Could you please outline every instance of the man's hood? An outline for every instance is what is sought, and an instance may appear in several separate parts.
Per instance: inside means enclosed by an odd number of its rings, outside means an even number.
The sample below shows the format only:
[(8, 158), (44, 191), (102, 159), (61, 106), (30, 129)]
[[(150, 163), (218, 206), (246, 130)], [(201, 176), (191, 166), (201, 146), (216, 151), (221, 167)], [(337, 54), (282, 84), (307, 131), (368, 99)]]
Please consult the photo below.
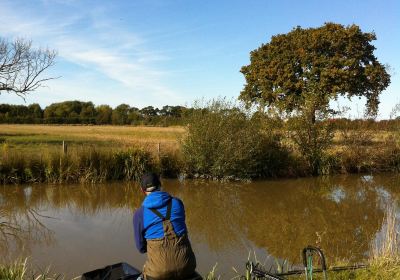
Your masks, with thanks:
[(160, 208), (166, 205), (171, 198), (170, 194), (166, 193), (168, 192), (159, 191), (155, 191), (146, 196), (146, 197), (144, 200), (142, 205), (147, 208)]

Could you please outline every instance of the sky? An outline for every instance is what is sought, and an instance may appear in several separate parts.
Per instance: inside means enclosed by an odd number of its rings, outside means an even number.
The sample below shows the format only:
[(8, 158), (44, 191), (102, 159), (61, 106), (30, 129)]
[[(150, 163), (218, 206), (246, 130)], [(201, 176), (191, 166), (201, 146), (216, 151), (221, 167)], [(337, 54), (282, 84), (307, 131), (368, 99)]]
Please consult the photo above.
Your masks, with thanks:
[[(203, 0), (116, 0), (112, 1), (98, 0), (94, 1), (80, 0), (0, 0), (0, 36), (8, 39), (23, 38), (31, 40), (36, 47), (49, 48), (58, 51), (56, 63), (45, 75), (59, 78), (51, 81), (26, 97), (26, 101), (11, 93), (0, 94), (0, 103), (19, 104), (39, 103), (43, 107), (53, 103), (68, 100), (92, 101), (96, 105), (107, 104), (113, 107), (123, 103), (136, 107), (174, 105), (190, 106), (197, 100), (225, 97), (236, 99), (246, 82), (239, 69), (249, 63), (249, 53), (264, 43), (268, 43), (273, 35), (287, 33), (297, 26), (305, 28), (322, 26), (325, 22), (333, 22), (345, 25), (358, 24), (364, 32), (376, 32), (377, 40), (373, 42), (376, 48), (375, 54), (380, 62), (390, 66), (391, 84), (381, 95), (379, 118), (389, 118), (393, 107), (400, 102), (400, 0), (362, 0), (310, 1), (268, 0), (219, 1)], [(365, 100), (354, 99), (350, 102), (340, 98), (339, 106), (351, 106), (350, 117), (362, 116)]]

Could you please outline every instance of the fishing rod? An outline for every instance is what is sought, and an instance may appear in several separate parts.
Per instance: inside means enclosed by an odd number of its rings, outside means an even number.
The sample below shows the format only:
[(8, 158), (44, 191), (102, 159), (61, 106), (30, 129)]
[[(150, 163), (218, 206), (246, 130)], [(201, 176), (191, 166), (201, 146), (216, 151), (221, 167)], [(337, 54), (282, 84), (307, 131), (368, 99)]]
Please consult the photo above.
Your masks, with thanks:
[[(285, 280), (285, 279), (281, 277), (270, 273), (262, 270), (259, 267), (258, 269), (258, 264), (254, 265), (254, 263), (249, 261), (246, 264), (247, 273), (250, 275), (253, 275), (257, 277), (261, 277), (265, 278), (269, 280)], [(249, 279), (249, 277), (245, 277), (248, 279)]]
[[(323, 273), (323, 279), (327, 280), (327, 272), (335, 272), (340, 271), (360, 269), (364, 269), (369, 266), (364, 264), (360, 264), (349, 266), (338, 266), (327, 269), (324, 255), (321, 249), (313, 246), (308, 246), (302, 250), (303, 263), (304, 269), (302, 270), (295, 270), (289, 271), (282, 273), (278, 273), (272, 274), (271, 272), (267, 272), (262, 269), (258, 267), (258, 264), (254, 265), (251, 261), (246, 264), (247, 272), (248, 270), (249, 274), (257, 277), (263, 277), (267, 279), (276, 280), (285, 280), (284, 276), (298, 275), (305, 274), (306, 280), (313, 279), (313, 273)], [(319, 256), (321, 264), (321, 268), (314, 268), (313, 265), (312, 258), (315, 253)]]
[[(343, 271), (347, 270), (366, 269), (368, 266), (364, 264), (360, 264), (358, 265), (346, 266), (342, 266), (332, 267), (326, 270), (328, 272), (332, 271), (333, 272)], [(279, 276), (283, 276), (300, 275), (305, 273), (305, 271), (303, 270), (292, 270), (284, 273), (278, 273), (275, 275)], [(321, 269), (313, 269), (314, 274), (315, 273), (320, 273), (324, 271)]]
[[(281, 273), (272, 274), (267, 272), (259, 268), (253, 268), (251, 274), (257, 277), (264, 277), (268, 279), (273, 279), (273, 280), (277, 279), (279, 280), (283, 279), (285, 278), (281, 278), (285, 276), (300, 275), (304, 274), (306, 272), (303, 270), (292, 270), (287, 272)], [(368, 267), (367, 265), (361, 264), (360, 265), (346, 266), (342, 266), (334, 267), (327, 269), (327, 272), (333, 271), (335, 272), (340, 271), (351, 270), (360, 269), (364, 269)], [(321, 273), (323, 269), (315, 269), (314, 268), (313, 273)]]

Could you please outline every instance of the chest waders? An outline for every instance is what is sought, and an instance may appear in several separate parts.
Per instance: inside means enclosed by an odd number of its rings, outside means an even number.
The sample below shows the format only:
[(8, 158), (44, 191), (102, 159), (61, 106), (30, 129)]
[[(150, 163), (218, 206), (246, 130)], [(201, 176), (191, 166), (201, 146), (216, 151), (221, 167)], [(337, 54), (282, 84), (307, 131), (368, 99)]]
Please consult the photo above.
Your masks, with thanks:
[(149, 208), (153, 213), (162, 219), (164, 238), (152, 239), (147, 240), (147, 255), (148, 257), (143, 269), (143, 273), (146, 280), (170, 280), (174, 279), (178, 280), (187, 278), (194, 274), (196, 266), (196, 260), (187, 235), (177, 236), (170, 221), (172, 204), (172, 198), (167, 205), (167, 212), (165, 217), (162, 216), (160, 212), (155, 209)]

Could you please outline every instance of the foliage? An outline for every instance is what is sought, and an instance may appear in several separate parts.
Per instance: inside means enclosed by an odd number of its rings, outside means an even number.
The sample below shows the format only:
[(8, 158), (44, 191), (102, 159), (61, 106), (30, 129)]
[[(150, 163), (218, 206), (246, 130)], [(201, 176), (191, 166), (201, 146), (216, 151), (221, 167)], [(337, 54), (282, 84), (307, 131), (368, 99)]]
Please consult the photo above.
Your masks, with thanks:
[(96, 107), (96, 124), (104, 125), (105, 124), (110, 124), (112, 119), (112, 113), (113, 111), (111, 107), (107, 105), (101, 105)]
[(384, 67), (373, 54), (375, 48), (370, 42), (377, 39), (374, 33), (365, 33), (356, 25), (345, 26), (333, 23), (327, 23), (321, 27), (304, 29), (300, 27), (295, 28), (287, 34), (280, 34), (272, 37), (271, 41), (251, 52), (249, 65), (242, 67), (241, 72), (245, 75), (246, 83), (239, 98), (249, 103), (256, 103), (270, 107), (276, 107), (280, 110), (289, 112), (302, 110), (306, 102), (311, 98), (313, 99), (313, 110), (328, 108), (330, 100), (338, 98), (338, 96), (357, 97), (366, 96), (368, 112), (372, 115), (376, 114), (379, 102), (379, 94), (390, 84), (390, 76)]
[(43, 116), (47, 123), (65, 123), (65, 122), (74, 124), (81, 123), (94, 123), (95, 121), (96, 113), (93, 102), (68, 101), (59, 103), (54, 103), (45, 108)]
[(334, 134), (333, 126), (331, 122), (323, 120), (328, 119), (329, 112), (322, 110), (317, 111), (317, 120), (314, 122), (310, 122), (310, 114), (314, 115), (313, 107), (307, 106), (304, 110), (303, 114), (290, 118), (287, 123), (290, 137), (296, 145), (297, 148), (305, 158), (312, 175), (325, 174), (330, 174), (330, 161), (332, 160), (327, 153), (327, 149), (331, 147)]
[(282, 167), (282, 159), (286, 158), (285, 152), (280, 148), (279, 141), (270, 130), (263, 130), (263, 122), (251, 118), (250, 112), (246, 111), (223, 99), (211, 101), (204, 106), (196, 105), (192, 115), (188, 119), (187, 133), (182, 142), (182, 151), (184, 160), (186, 164), (187, 172), (193, 175), (217, 178), (252, 178), (268, 176), (275, 176)]
[(22, 105), (18, 105), (0, 104), (0, 122), (2, 123), (6, 122), (15, 123), (41, 123), (43, 120), (43, 111), (39, 104), (32, 104), (28, 106)]
[(18, 124), (23, 123), (36, 124), (40, 123), (53, 124), (96, 124), (103, 125), (107, 124), (120, 125), (155, 125), (166, 126), (184, 124), (186, 115), (192, 109), (181, 106), (163, 106), (161, 110), (152, 106), (148, 106), (141, 109), (124, 104), (120, 104), (114, 110), (108, 105), (102, 105), (95, 107), (92, 102), (84, 102), (83, 101), (66, 101), (52, 104), (43, 109), (37, 104), (32, 104), (28, 106), (20, 105), (0, 104), (0, 123), (14, 123)]
[(368, 129), (368, 125), (365, 123), (361, 123), (357, 126), (348, 127), (344, 126), (340, 131), (341, 137), (341, 144), (343, 144), (343, 149), (342, 147), (343, 155), (341, 158), (343, 168), (348, 172), (366, 172), (372, 165), (374, 155), (377, 149), (373, 152), (371, 151), (370, 147), (373, 142), (373, 132)]
[(179, 151), (168, 151), (163, 153), (162, 153), (159, 158), (159, 163), (160, 173), (163, 177), (172, 178), (177, 178), (180, 174), (182, 171), (183, 161), (182, 156)]
[(275, 108), (280, 112), (287, 113), (291, 138), (296, 145), (298, 150), (307, 161), (312, 174), (330, 173), (329, 169), (336, 164), (333, 158), (328, 156), (327, 151), (332, 144), (333, 136), (333, 126), (329, 120), (337, 113), (329, 108), (329, 102), (341, 96), (354, 97), (367, 97), (367, 113), (373, 116), (377, 114), (379, 95), (390, 83), (390, 77), (385, 68), (376, 58), (373, 53), (375, 48), (370, 42), (376, 39), (375, 33), (365, 33), (356, 25), (347, 26), (331, 23), (327, 23), (321, 27), (304, 29), (296, 26), (290, 33), (273, 36), (270, 42), (251, 52), (249, 65), (242, 67), (241, 72), (245, 75), (246, 83), (240, 95), (240, 99), (250, 104), (256, 103), (262, 107)]
[(114, 109), (112, 113), (112, 124), (117, 125), (122, 125), (127, 123), (130, 106), (126, 104), (121, 104)]

